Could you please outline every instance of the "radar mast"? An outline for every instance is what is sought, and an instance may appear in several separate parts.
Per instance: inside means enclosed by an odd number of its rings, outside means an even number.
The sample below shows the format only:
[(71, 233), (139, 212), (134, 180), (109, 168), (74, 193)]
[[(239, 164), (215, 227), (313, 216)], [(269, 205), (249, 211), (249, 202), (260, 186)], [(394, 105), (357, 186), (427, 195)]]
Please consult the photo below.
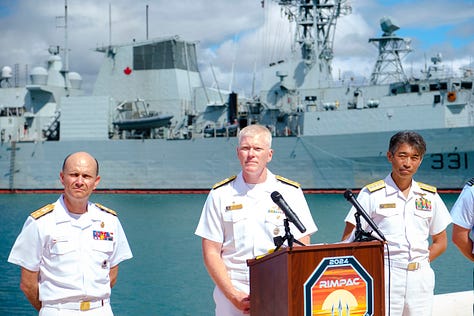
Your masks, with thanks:
[(380, 21), (380, 25), (383, 32), (382, 36), (377, 38), (370, 38), (368, 43), (372, 43), (379, 49), (378, 57), (371, 76), (370, 83), (374, 85), (376, 84), (398, 82), (407, 82), (408, 80), (402, 65), (401, 58), (403, 57), (413, 50), (410, 48), (411, 40), (396, 36), (395, 31), (400, 28), (396, 25), (388, 18), (384, 16)]
[(347, 0), (281, 0), (278, 3), (284, 10), (290, 21), (294, 21), (296, 25), (295, 36), (295, 41), (298, 45), (301, 51), (301, 57), (307, 66), (311, 68), (316, 64), (318, 66), (323, 78), (331, 79), (331, 65), (334, 54), (333, 53), (334, 37), (337, 19), (343, 15), (351, 14), (351, 8)]

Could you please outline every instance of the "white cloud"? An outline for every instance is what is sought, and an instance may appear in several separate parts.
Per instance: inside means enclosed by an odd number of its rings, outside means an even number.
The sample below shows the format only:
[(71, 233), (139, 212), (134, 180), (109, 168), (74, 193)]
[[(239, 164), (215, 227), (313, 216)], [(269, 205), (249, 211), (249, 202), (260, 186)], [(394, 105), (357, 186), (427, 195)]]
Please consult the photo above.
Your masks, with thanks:
[[(154, 38), (178, 35), (185, 40), (198, 41), (198, 57), (205, 82), (212, 85), (214, 81), (210, 67), (212, 63), (220, 88), (227, 89), (231, 83), (235, 91), (250, 94), (255, 64), (258, 71), (264, 65), (283, 58), (289, 52), (294, 29), (290, 29), (276, 2), (266, 1), (263, 9), (259, 0), (195, 0), (167, 1), (121, 0), (107, 1), (84, 0), (68, 0), (69, 28), (70, 70), (79, 72), (83, 77), (86, 87), (91, 88), (103, 55), (93, 51), (96, 46), (107, 45), (110, 37), (115, 44), (127, 42), (133, 39), (141, 40), (146, 38), (148, 25), (148, 38)], [(333, 68), (335, 79), (341, 74), (351, 72), (355, 75), (369, 76), (378, 51), (367, 41), (371, 37), (380, 36), (379, 20), (383, 16), (389, 15), (401, 28), (418, 33), (412, 35), (414, 52), (406, 60), (408, 69), (422, 68), (426, 59), (440, 51), (448, 64), (458, 68), (471, 60), (474, 55), (474, 4), (471, 0), (438, 1), (404, 1), (363, 0), (351, 1), (352, 14), (341, 18), (337, 24), (334, 48), (335, 56)], [(36, 1), (21, 0), (17, 1), (0, 1), (0, 27), (3, 31), (0, 40), (0, 65), (28, 64), (30, 68), (44, 64), (49, 45), (63, 45), (64, 40), (63, 29), (55, 27), (63, 21), (54, 18), (64, 14), (64, 2), (60, 0), (43, 0), (39, 6)], [(437, 38), (437, 32), (447, 27), (448, 38)], [(111, 6), (112, 27), (109, 33), (109, 2)], [(146, 8), (148, 4), (148, 24), (146, 22)], [(424, 34), (424, 38), (416, 38), (416, 34)]]

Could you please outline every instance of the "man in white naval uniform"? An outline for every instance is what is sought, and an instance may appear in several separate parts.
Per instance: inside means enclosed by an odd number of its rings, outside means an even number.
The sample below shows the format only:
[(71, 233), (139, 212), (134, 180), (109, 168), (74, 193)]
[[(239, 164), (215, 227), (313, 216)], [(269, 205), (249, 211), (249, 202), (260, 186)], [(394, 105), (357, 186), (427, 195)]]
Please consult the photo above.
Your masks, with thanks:
[(464, 256), (474, 262), (474, 247), (472, 238), (474, 238), (474, 178), (471, 178), (465, 185), (460, 195), (451, 210), (451, 215), (453, 220), (452, 237), (453, 242)]
[(86, 315), (108, 316), (113, 315), (109, 301), (111, 290), (117, 279), (119, 262), (133, 257), (122, 227), (115, 212), (99, 204), (93, 204), (88, 199), (100, 180), (97, 161), (87, 153), (80, 152), (69, 155), (64, 161), (60, 179), (64, 187), (64, 192), (57, 201), (34, 212), (28, 217), (11, 251), (8, 261), (21, 266), (21, 278), (20, 287), (34, 308), (38, 310), (40, 316)]
[[(373, 183), (363, 188), (356, 199), (387, 239), (388, 247), (385, 251), (385, 299), (386, 315), (395, 316), (407, 315), (431, 316), (433, 300), (435, 278), (430, 263), (445, 251), (447, 244), (446, 227), (452, 222), (447, 208), (434, 187), (413, 180), (413, 176), (420, 166), (423, 156), (426, 151), (426, 145), (421, 135), (413, 132), (403, 131), (392, 136), (387, 154), (387, 158), (392, 165), (392, 171), (385, 179)], [(351, 238), (356, 223), (354, 215), (356, 211), (353, 206), (345, 219), (346, 225), (343, 235), (343, 241)], [(363, 229), (367, 228), (368, 224), (361, 218)], [(432, 242), (430, 246), (428, 239), (431, 235)]]
[(216, 304), (215, 315), (222, 316), (236, 316), (250, 313), (249, 288), (249, 270), (246, 261), (275, 249), (274, 237), (285, 235), (284, 219), (286, 214), (272, 201), (271, 193), (277, 191), (281, 194), (306, 228), (303, 234), (290, 222), (290, 230), (295, 239), (306, 245), (310, 243), (310, 237), (317, 229), (302, 191), (297, 183), (273, 174), (267, 169), (267, 164), (272, 160), (271, 134), (266, 127), (258, 125), (250, 125), (240, 131), (237, 153), (242, 169), (240, 173), (215, 185), (209, 194), (203, 208), (200, 220), (195, 233), (202, 238), (202, 247), (205, 266), (216, 285), (214, 291), (214, 300)]

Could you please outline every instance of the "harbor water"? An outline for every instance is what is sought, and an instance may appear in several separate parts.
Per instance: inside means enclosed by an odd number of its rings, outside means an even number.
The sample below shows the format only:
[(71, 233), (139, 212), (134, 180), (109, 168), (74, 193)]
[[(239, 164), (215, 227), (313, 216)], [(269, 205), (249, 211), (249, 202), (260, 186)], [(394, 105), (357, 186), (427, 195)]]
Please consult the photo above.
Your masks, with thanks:
[[(213, 315), (212, 289), (213, 285), (202, 262), (200, 240), (194, 233), (206, 195), (202, 194), (94, 194), (92, 201), (101, 203), (117, 211), (135, 257), (120, 264), (118, 281), (112, 292), (111, 302), (115, 315), (194, 315)], [(19, 288), (20, 268), (7, 262), (8, 254), (27, 216), (38, 208), (57, 199), (57, 194), (6, 194), (0, 196), (0, 234), (3, 240), (0, 245), (0, 315), (37, 315)], [(333, 243), (339, 241), (344, 227), (344, 218), (350, 206), (341, 194), (311, 194), (306, 196), (319, 230), (312, 238), (312, 243)], [(449, 242), (447, 251), (432, 264), (436, 274), (436, 294), (473, 290), (473, 265), (461, 255), (451, 241), (451, 225), (448, 229)], [(458, 195), (454, 194), (443, 194), (443, 199), (450, 210)], [(467, 316), (473, 311), (466, 311)]]

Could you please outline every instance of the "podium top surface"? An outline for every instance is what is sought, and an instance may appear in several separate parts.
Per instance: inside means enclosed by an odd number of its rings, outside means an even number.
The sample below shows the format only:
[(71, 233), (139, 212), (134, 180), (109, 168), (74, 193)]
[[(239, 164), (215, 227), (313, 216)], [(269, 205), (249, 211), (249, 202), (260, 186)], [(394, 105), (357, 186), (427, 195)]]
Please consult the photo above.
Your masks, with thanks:
[(276, 257), (287, 254), (287, 255), (296, 254), (304, 252), (319, 251), (324, 251), (341, 249), (368, 248), (381, 248), (383, 252), (383, 241), (374, 240), (373, 241), (351, 242), (345, 242), (329, 244), (313, 244), (305, 246), (294, 246), (291, 250), (289, 247), (281, 248), (277, 251), (272, 253), (247, 260), (247, 265), (250, 266), (254, 265), (254, 264), (269, 260)]

